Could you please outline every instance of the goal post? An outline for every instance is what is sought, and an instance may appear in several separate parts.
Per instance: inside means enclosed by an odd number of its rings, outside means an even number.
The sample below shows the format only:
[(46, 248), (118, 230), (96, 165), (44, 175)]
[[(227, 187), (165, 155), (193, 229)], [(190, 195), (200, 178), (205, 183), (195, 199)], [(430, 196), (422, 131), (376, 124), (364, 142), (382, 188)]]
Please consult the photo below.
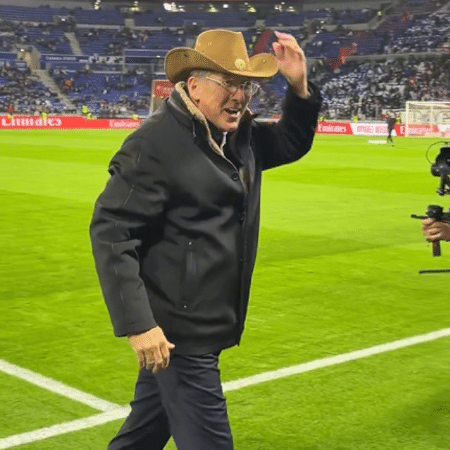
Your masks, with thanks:
[(406, 101), (405, 136), (416, 137), (420, 136), (425, 137), (446, 137), (450, 136), (450, 102), (446, 101), (439, 102), (431, 101)]

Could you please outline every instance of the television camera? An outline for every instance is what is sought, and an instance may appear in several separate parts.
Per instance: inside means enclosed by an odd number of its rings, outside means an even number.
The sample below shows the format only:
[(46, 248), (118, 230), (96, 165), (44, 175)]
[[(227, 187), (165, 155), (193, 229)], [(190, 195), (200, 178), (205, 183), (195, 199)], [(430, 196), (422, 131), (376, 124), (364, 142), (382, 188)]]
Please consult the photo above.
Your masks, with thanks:
[[(438, 189), (436, 190), (437, 194), (441, 196), (450, 194), (450, 142), (439, 141), (430, 145), (427, 151), (427, 158), (431, 165), (431, 172), (433, 176), (440, 177), (440, 181)], [(412, 214), (411, 217), (417, 219), (433, 218), (437, 221), (450, 223), (450, 209), (448, 212), (444, 212), (442, 207), (438, 205), (429, 205), (426, 212), (426, 215), (422, 216)], [(428, 153), (432, 147), (439, 144), (444, 144), (434, 162), (431, 162), (428, 157)], [(433, 256), (441, 256), (440, 241), (433, 241), (432, 244)], [(424, 271), (420, 271), (420, 273), (439, 272), (450, 272), (450, 270), (428, 270)]]

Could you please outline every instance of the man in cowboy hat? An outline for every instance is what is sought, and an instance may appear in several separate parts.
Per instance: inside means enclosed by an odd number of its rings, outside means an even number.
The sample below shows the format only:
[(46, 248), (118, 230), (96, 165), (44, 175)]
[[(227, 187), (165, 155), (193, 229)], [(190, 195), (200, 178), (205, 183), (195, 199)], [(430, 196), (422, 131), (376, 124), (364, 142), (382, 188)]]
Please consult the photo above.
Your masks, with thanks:
[[(125, 140), (109, 167), (110, 179), (97, 201), (91, 225), (91, 240), (100, 282), (116, 335), (128, 337), (141, 366), (131, 412), (118, 434), (109, 445), (109, 450), (162, 450), (171, 435), (179, 450), (231, 450), (233, 445), (218, 368), (218, 357), (222, 350), (238, 344), (243, 331), (258, 237), (261, 174), (264, 170), (297, 160), (307, 153), (312, 145), (321, 99), (317, 88), (307, 82), (305, 57), (295, 39), (288, 34), (276, 33), (277, 41), (273, 43), (274, 55), (266, 53), (248, 57), (242, 33), (225, 30), (208, 30), (199, 35), (194, 48), (175, 48), (166, 55), (165, 63), (167, 78), (175, 84), (174, 91), (155, 113)], [(271, 78), (279, 71), (289, 83), (284, 103), (281, 121), (271, 124), (256, 123), (247, 106), (256, 89), (255, 80)]]

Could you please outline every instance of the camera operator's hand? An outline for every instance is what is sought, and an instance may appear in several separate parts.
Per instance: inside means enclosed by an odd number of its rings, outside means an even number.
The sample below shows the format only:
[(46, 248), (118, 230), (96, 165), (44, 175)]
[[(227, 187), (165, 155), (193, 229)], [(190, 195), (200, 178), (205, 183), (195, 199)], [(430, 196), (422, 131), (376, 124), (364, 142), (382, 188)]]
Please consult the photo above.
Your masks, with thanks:
[(422, 227), (423, 235), (427, 241), (434, 241), (443, 240), (450, 241), (450, 223), (444, 222), (440, 222), (433, 218), (427, 218), (422, 221)]

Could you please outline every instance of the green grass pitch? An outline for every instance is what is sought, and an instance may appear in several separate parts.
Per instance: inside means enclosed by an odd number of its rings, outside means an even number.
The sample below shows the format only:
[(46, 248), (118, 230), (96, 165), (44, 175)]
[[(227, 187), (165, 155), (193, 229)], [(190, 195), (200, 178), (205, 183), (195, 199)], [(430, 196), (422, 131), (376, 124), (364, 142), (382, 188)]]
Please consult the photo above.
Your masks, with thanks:
[[(260, 245), (247, 324), (241, 346), (223, 352), (221, 364), (223, 382), (450, 327), (450, 305), (448, 293), (450, 274), (419, 275), (418, 270), (450, 268), (450, 243), (442, 243), (442, 258), (432, 258), (430, 245), (423, 240), (419, 221), (410, 219), (410, 213), (424, 214), (429, 204), (441, 204), (447, 210), (450, 200), (435, 193), (439, 180), (431, 176), (425, 152), (433, 139), (395, 138), (396, 147), (368, 144), (369, 136), (317, 136), (312, 151), (300, 162), (264, 173)], [(117, 404), (126, 405), (131, 399), (138, 366), (127, 340), (114, 338), (95, 274), (87, 232), (94, 202), (107, 180), (107, 163), (129, 131), (1, 131), (0, 164), (0, 305), (0, 358)], [(227, 399), (236, 450), (434, 450), (450, 448), (450, 338), (442, 339), (228, 392)], [(98, 413), (91, 408), (0, 372), (0, 439)], [(122, 422), (113, 422), (17, 447), (21, 450), (103, 450)], [(435, 159), (439, 146), (429, 156)]]

